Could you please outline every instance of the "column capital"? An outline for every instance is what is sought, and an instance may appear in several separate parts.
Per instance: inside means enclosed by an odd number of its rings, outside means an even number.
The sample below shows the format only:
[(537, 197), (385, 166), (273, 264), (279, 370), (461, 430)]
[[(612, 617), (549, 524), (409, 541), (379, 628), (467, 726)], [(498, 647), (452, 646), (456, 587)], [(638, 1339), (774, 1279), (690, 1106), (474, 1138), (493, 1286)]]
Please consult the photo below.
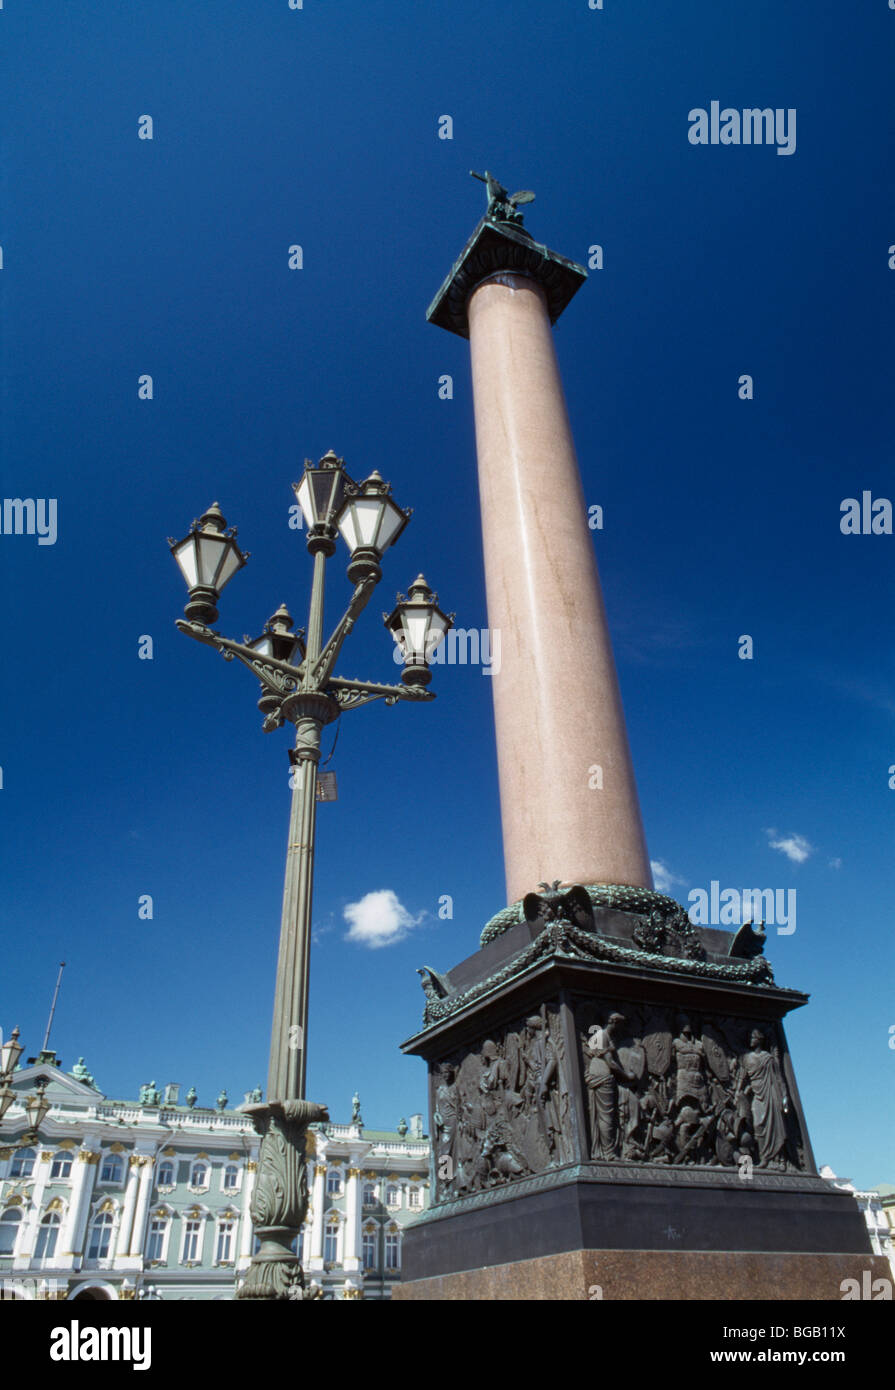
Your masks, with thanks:
[(480, 220), (428, 309), (427, 321), (465, 338), (469, 337), (466, 307), (470, 296), (480, 283), (502, 271), (514, 272), (536, 281), (544, 290), (550, 322), (554, 323), (587, 277), (584, 267), (534, 241), (524, 229), (494, 222), (486, 216)]

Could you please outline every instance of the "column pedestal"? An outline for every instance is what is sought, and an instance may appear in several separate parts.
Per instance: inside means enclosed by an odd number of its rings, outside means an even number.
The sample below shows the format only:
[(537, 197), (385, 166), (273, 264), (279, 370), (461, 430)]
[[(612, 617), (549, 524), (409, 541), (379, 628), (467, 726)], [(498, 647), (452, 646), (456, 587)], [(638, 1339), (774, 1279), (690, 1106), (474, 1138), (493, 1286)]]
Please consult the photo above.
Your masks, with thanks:
[(548, 923), (507, 926), (476, 954), (439, 978), (444, 994), (430, 994), (422, 1030), (402, 1047), (429, 1062), (434, 1185), (432, 1206), (405, 1232), (399, 1299), (774, 1298), (841, 1299), (844, 1279), (885, 1276), (885, 1261), (872, 1256), (864, 1220), (850, 1194), (837, 1191), (817, 1174), (783, 1026), (784, 1015), (808, 1002), (805, 994), (776, 986), (764, 956), (732, 956), (733, 933), (692, 926), (683, 909), (660, 911), (670, 900), (655, 894), (651, 915), (594, 908), (590, 926), (560, 914)]

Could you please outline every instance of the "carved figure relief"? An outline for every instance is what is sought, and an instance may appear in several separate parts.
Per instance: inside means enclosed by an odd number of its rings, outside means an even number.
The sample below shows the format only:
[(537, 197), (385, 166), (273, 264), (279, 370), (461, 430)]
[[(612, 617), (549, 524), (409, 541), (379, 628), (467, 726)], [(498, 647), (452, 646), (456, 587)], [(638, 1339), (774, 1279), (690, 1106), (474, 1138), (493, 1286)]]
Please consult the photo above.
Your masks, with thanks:
[(768, 1050), (766, 1034), (756, 1028), (750, 1035), (750, 1050), (741, 1057), (737, 1086), (737, 1096), (748, 1103), (752, 1129), (758, 1149), (759, 1166), (785, 1169), (788, 1144), (787, 1121), (789, 1102), (776, 1053)]
[(806, 1166), (801, 1134), (786, 1091), (777, 1046), (766, 1033), (743, 1020), (729, 1018), (697, 1020), (668, 1010), (632, 1007), (627, 1018), (616, 1012), (604, 1012), (605, 1023), (593, 1022), (594, 1004), (582, 1005), (579, 1019), (584, 1080), (589, 1096), (590, 1150), (592, 1158), (679, 1165), (742, 1166), (744, 1159), (756, 1168), (779, 1172), (803, 1170)]
[(434, 1098), (433, 1121), (436, 1186), (439, 1200), (467, 1195), (574, 1159), (570, 1135), (570, 1098), (568, 1072), (557, 1009), (544, 1006), (539, 1014), (534, 1014), (434, 1067)]

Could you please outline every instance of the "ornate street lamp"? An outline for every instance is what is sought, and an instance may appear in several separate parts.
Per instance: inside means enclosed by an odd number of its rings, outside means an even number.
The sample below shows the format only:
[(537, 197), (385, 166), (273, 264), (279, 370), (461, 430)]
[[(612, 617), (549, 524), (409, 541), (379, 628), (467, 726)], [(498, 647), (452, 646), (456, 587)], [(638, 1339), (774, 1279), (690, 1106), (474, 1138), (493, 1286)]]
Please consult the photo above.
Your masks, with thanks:
[(16, 1098), (16, 1093), (5, 1078), (0, 1086), (0, 1118), (1, 1120)]
[(247, 643), (260, 656), (269, 657), (298, 666), (305, 655), (304, 632), (292, 633), (293, 620), (285, 604), (281, 604), (265, 625), (260, 636)]
[(350, 479), (344, 467), (344, 461), (339, 459), (331, 449), (321, 459), (316, 468), (310, 460), (305, 460), (305, 471), (301, 481), (292, 486), (310, 532), (328, 535), (333, 540), (333, 523), (342, 503), (347, 487), (356, 488), (356, 484)]
[(26, 1143), (34, 1142), (37, 1138), (40, 1127), (52, 1105), (45, 1095), (45, 1091), (47, 1083), (45, 1078), (40, 1078), (35, 1085), (35, 1092), (28, 1097), (25, 1103), (25, 1107), (29, 1121), (28, 1130), (24, 1137)]
[(410, 587), (406, 599), (399, 592), (396, 606), (390, 615), (383, 614), (383, 621), (395, 640), (404, 658), (403, 682), (408, 685), (427, 685), (431, 679), (429, 661), (436, 648), (453, 624), (454, 614), (447, 615), (437, 606), (437, 594), (430, 590), (421, 573)]
[[(20, 1031), (16, 1026), (7, 1042), (0, 1046), (0, 1108), (0, 1120), (19, 1096), (10, 1084), (23, 1048), (18, 1041)], [(28, 1096), (24, 1103), (29, 1123), (26, 1132), (14, 1147), (26, 1146), (36, 1142), (40, 1126), (51, 1107), (51, 1103), (45, 1096), (47, 1081), (41, 1076), (35, 1084), (35, 1091)]]
[(408, 523), (412, 513), (399, 508), (390, 496), (391, 489), (376, 470), (358, 487), (346, 487), (346, 497), (336, 518), (336, 524), (351, 553), (352, 558), (348, 568), (348, 578), (356, 583), (369, 575), (381, 576), (378, 562), (386, 549), (395, 543)]
[(20, 1035), (19, 1028), (15, 1027), (7, 1041), (0, 1046), (0, 1074), (5, 1079), (10, 1078), (16, 1067), (19, 1058), (24, 1048), (18, 1041)]
[(18, 1041), (19, 1035), (19, 1030), (17, 1026), (13, 1030), (9, 1040), (0, 1046), (0, 1092), (0, 1120), (16, 1098), (16, 1093), (10, 1085), (11, 1080), (23, 1048)]
[[(400, 685), (349, 679), (332, 674), (342, 646), (381, 577), (380, 558), (402, 533), (412, 515), (395, 504), (389, 486), (376, 471), (359, 485), (348, 476), (343, 461), (330, 450), (316, 465), (306, 460), (303, 478), (293, 487), (307, 525), (307, 549), (314, 559), (307, 629), (293, 634), (293, 619), (284, 604), (271, 618), (258, 638), (238, 643), (212, 630), (219, 592), (245, 560), (215, 503), (181, 542), (169, 542), (191, 593), (185, 618), (177, 621), (179, 630), (249, 668), (260, 682), (264, 732), (294, 723), (293, 786), (266, 1103), (245, 1106), (263, 1140), (250, 1212), (261, 1245), (236, 1296), (241, 1299), (298, 1299), (311, 1297), (292, 1246), (306, 1216), (308, 1195), (304, 1158), (307, 1125), (328, 1118), (327, 1107), (305, 1100), (309, 959), (318, 770), (322, 730), (345, 712), (382, 698), (389, 706), (401, 700), (428, 701), (435, 696), (424, 688), (430, 677), (427, 662), (450, 623), (420, 576), (388, 622), (408, 661)], [(354, 587), (346, 609), (327, 641), (323, 640), (325, 565), (336, 551), (339, 532), (350, 549), (348, 577)]]
[(244, 565), (249, 557), (240, 551), (235, 539), (236, 528), (229, 529), (217, 503), (215, 501), (198, 521), (194, 521), (187, 537), (177, 543), (169, 537), (169, 545), (190, 591), (190, 602), (186, 607), (187, 617), (201, 623), (214, 623), (218, 619), (217, 603), (220, 593), (239, 568)]
[[(261, 657), (269, 657), (298, 667), (305, 656), (304, 630), (292, 633), (293, 621), (284, 603), (282, 604), (265, 625), (260, 636), (248, 642), (248, 646)], [(266, 715), (277, 712), (280, 701), (278, 695), (269, 694), (263, 689), (257, 707)]]

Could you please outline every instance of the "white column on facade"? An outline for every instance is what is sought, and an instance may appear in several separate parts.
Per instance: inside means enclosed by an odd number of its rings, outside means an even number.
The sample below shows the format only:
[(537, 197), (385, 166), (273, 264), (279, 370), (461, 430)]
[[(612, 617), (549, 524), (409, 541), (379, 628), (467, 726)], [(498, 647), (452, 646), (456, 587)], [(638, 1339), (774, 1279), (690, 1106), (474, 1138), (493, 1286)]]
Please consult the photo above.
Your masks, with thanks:
[(31, 1206), (26, 1219), (26, 1228), (19, 1245), (19, 1253), (14, 1263), (18, 1268), (30, 1263), (33, 1256), (46, 1186), (48, 1182), (53, 1152), (38, 1150), (35, 1160), (35, 1179), (30, 1191)]
[(249, 1161), (246, 1166), (242, 1195), (242, 1223), (240, 1231), (239, 1260), (251, 1259), (252, 1251), (253, 1225), (250, 1210), (252, 1196), (256, 1179), (257, 1162)]
[(322, 1162), (318, 1162), (314, 1169), (313, 1195), (312, 1199), (313, 1215), (311, 1230), (310, 1253), (310, 1259), (319, 1261), (322, 1266), (323, 1250), (326, 1165)]
[(360, 1192), (361, 1172), (358, 1167), (349, 1167), (347, 1171), (346, 1216), (343, 1256), (343, 1266), (346, 1272), (356, 1272), (360, 1267), (360, 1233), (361, 1211)]
[(63, 1257), (75, 1257), (81, 1255), (83, 1249), (84, 1233), (96, 1176), (99, 1153), (91, 1151), (89, 1145), (77, 1152), (68, 1214), (60, 1236), (61, 1253)]
[(140, 1170), (137, 1155), (132, 1155), (129, 1160), (129, 1169), (122, 1214), (115, 1253), (116, 1257), (128, 1255), (129, 1250), (140, 1175)]
[(134, 1155), (139, 1160), (140, 1170), (139, 1189), (130, 1247), (131, 1255), (142, 1255), (144, 1247), (146, 1222), (154, 1171), (154, 1160), (152, 1155)]

